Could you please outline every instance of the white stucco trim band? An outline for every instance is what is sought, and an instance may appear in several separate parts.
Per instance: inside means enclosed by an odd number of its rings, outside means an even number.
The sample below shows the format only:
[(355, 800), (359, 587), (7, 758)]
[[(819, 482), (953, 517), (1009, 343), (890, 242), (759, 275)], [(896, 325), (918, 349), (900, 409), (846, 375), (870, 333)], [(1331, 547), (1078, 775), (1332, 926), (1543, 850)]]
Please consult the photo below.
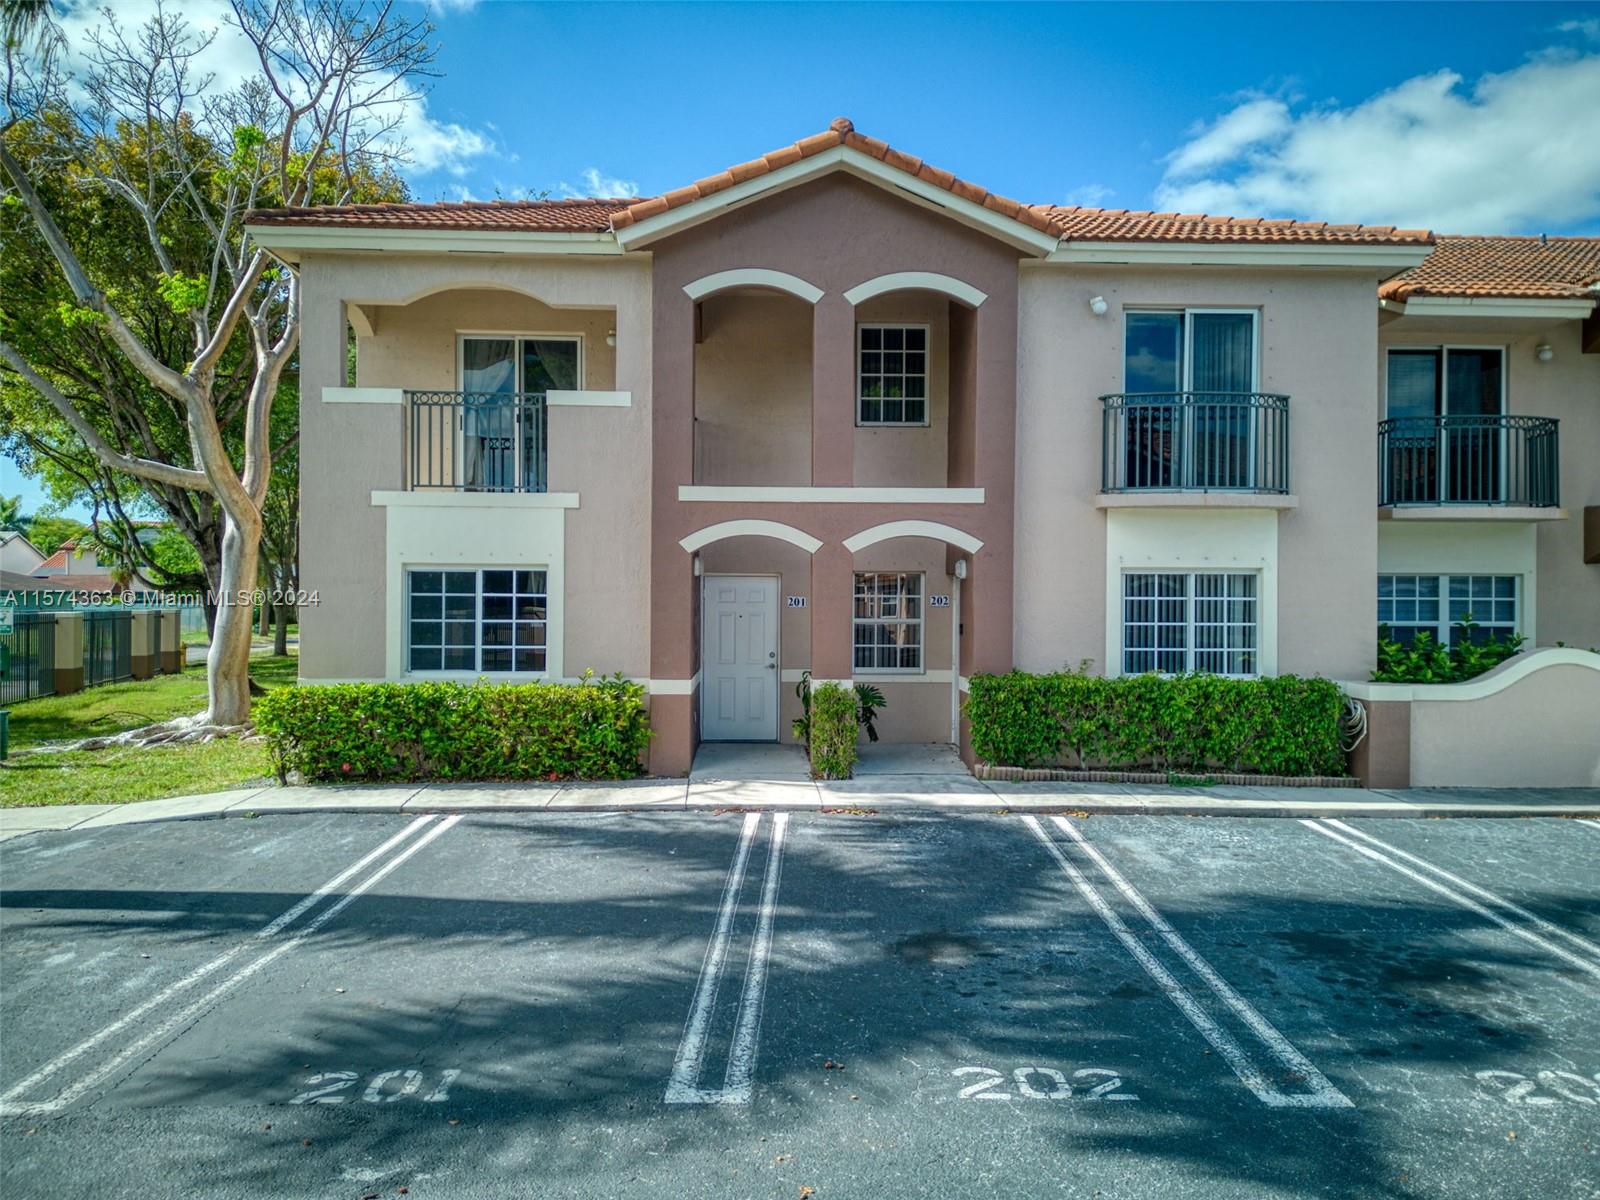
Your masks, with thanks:
[(1570, 513), (1566, 508), (1493, 505), (1448, 505), (1384, 506), (1378, 509), (1379, 520), (1450, 522), (1474, 521), (1508, 522), (1552, 521), (1569, 519)]
[(854, 553), (883, 541), (904, 537), (920, 537), (938, 540), (975, 554), (984, 544), (982, 540), (964, 531), (942, 523), (920, 520), (904, 520), (884, 523), (865, 529), (844, 540), (843, 547)]
[(691, 695), (701, 685), (701, 674), (698, 670), (690, 679), (648, 679), (644, 681), (648, 693), (652, 695)]
[(679, 544), (686, 551), (692, 553), (712, 543), (734, 537), (747, 536), (759, 536), (775, 538), (796, 546), (813, 555), (823, 544), (821, 540), (795, 527), (774, 521), (754, 519), (746, 519), (723, 522), (704, 527), (679, 540)]
[(844, 293), (844, 298), (853, 306), (883, 294), (901, 290), (921, 290), (942, 293), (975, 308), (979, 306), (988, 298), (986, 293), (963, 281), (940, 273), (920, 271), (905, 271), (882, 275), (857, 285)]
[(1272, 509), (1285, 510), (1297, 508), (1299, 503), (1297, 495), (1252, 493), (1222, 491), (1214, 492), (1159, 492), (1135, 492), (1101, 493), (1095, 497), (1095, 507), (1101, 509), (1135, 508), (1202, 509)]
[(373, 507), (422, 508), (573, 509), (580, 507), (578, 493), (551, 492), (547, 493), (514, 493), (460, 492), (440, 490), (396, 491), (375, 490), (370, 494)]
[(679, 485), (678, 500), (686, 502), (752, 503), (802, 503), (937, 504), (974, 505), (984, 503), (984, 488), (816, 487)]
[(545, 393), (547, 406), (595, 407), (632, 407), (632, 391), (576, 390), (550, 390)]
[(1600, 654), (1574, 648), (1548, 647), (1517, 655), (1481, 676), (1461, 683), (1443, 684), (1407, 684), (1364, 681), (1343, 682), (1339, 685), (1354, 698), (1370, 701), (1409, 701), (1450, 702), (1479, 700), (1496, 694), (1547, 667), (1562, 666), (1586, 667), (1600, 673)]
[(399, 405), (404, 402), (404, 390), (399, 388), (357, 387), (323, 387), (321, 399), (325, 403), (390, 404)]
[(736, 287), (762, 287), (782, 291), (814, 304), (825, 294), (822, 289), (799, 277), (785, 272), (763, 268), (739, 268), (713, 273), (684, 285), (683, 290), (690, 298), (698, 300), (719, 291)]

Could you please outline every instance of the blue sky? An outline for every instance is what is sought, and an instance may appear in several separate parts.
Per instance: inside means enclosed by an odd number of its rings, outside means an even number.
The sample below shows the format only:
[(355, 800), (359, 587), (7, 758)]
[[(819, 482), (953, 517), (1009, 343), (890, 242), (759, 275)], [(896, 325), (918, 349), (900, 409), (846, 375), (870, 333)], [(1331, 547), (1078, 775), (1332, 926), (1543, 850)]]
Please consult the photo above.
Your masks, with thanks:
[(799, 4), (599, 5), (480, 0), (435, 7), (442, 73), (428, 104), (432, 119), (484, 134), (491, 146), (414, 177), (419, 199), (593, 190), (597, 180), (651, 194), (689, 181), (850, 116), (858, 128), (1002, 193), (1024, 200), (1097, 202), (1111, 207), (1180, 207), (1279, 215), (1416, 224), (1464, 232), (1598, 232), (1600, 212), (1600, 4), (1300, 5)]
[[(1600, 234), (1600, 4), (594, 4), (485, 0), (432, 0), (441, 76), (406, 124), (416, 159), (408, 174), (418, 200), (665, 191), (823, 128), (833, 117), (1016, 200), (1417, 225), (1448, 232)], [(249, 65), (223, 28), (208, 64), (226, 84)], [(0, 490), (39, 508), (44, 499), (9, 461), (0, 461)], [(80, 34), (109, 0), (67, 0), (69, 34)], [(221, 20), (223, 0), (186, 0), (184, 13), (200, 26)], [(124, 24), (138, 21), (155, 0), (111, 0)]]

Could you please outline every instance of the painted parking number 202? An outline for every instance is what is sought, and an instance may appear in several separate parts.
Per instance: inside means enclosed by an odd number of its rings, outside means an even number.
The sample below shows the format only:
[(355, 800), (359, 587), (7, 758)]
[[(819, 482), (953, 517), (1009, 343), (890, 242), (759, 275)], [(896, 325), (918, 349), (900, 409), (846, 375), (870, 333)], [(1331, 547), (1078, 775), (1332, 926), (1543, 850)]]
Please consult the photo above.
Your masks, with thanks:
[[(459, 1069), (442, 1070), (434, 1087), (425, 1091), (424, 1073), (414, 1069), (393, 1069), (374, 1074), (359, 1095), (360, 1100), (370, 1103), (389, 1103), (405, 1098), (415, 1098), (426, 1103), (442, 1103), (448, 1099), (450, 1086), (461, 1073)], [(340, 1104), (351, 1098), (341, 1093), (358, 1085), (362, 1076), (353, 1071), (334, 1071), (314, 1074), (306, 1078), (307, 1089), (291, 1099), (290, 1104)]]
[[(1067, 1101), (1075, 1097), (1073, 1086), (1063, 1072), (1055, 1068), (1039, 1066), (1021, 1066), (1012, 1071), (1009, 1080), (1004, 1072), (984, 1066), (970, 1066), (953, 1069), (952, 1074), (959, 1078), (973, 1076), (982, 1077), (960, 1089), (958, 1099), (1009, 1101), (1015, 1098), (1035, 1100)], [(1077, 1097), (1084, 1100), (1125, 1101), (1138, 1100), (1137, 1094), (1121, 1091), (1124, 1082), (1117, 1072), (1101, 1068), (1086, 1068), (1073, 1071), (1072, 1078), (1079, 1081)], [(1015, 1084), (1016, 1096), (1007, 1090), (1008, 1083)]]

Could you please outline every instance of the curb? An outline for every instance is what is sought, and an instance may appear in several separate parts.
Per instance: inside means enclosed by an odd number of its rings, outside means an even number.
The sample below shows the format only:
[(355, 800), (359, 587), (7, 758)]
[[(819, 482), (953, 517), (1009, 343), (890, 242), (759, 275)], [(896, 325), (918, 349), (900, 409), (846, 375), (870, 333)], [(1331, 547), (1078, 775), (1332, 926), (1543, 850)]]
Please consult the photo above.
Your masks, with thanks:
[[(1065, 768), (1028, 768), (977, 762), (972, 768), (972, 775), (979, 780), (998, 782), (1036, 782), (1099, 783), (1168, 786), (1218, 785), (1291, 788), (1362, 788), (1360, 780), (1351, 776), (1275, 776), (1228, 772), (1149, 772), (1071, 769)], [(1175, 778), (1195, 782), (1174, 784)]]

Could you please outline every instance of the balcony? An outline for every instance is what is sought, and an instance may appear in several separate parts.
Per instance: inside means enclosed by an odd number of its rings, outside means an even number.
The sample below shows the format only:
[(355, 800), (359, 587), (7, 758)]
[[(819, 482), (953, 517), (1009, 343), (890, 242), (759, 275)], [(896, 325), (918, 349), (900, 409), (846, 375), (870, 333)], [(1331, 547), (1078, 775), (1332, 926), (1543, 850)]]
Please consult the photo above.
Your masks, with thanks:
[(548, 490), (548, 426), (546, 396), (541, 392), (405, 391), (407, 491), (440, 490), (463, 492), (542, 493)]
[(1287, 496), (1289, 492), (1288, 396), (1275, 394), (1224, 392), (1177, 392), (1103, 395), (1102, 493), (1113, 494), (1176, 492), (1233, 494), (1239, 496)]
[(1552, 418), (1503, 415), (1454, 415), (1392, 418), (1378, 423), (1379, 479), (1379, 506), (1383, 508), (1427, 507), (1556, 509), (1559, 504), (1558, 420)]

